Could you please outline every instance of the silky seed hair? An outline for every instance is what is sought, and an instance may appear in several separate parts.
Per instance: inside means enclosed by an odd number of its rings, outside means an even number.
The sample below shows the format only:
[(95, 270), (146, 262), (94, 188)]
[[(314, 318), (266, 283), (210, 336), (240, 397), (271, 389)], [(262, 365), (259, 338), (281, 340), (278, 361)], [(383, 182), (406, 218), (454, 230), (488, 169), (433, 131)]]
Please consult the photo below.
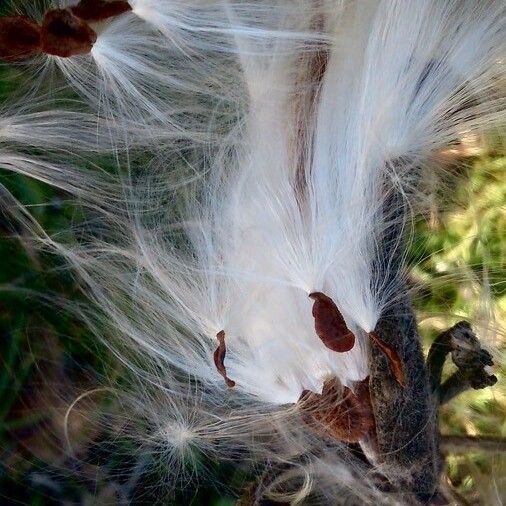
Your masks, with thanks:
[[(398, 352), (375, 332), (382, 314), (398, 303), (405, 276), (405, 240), (409, 240), (413, 219), (423, 210), (425, 173), (439, 176), (435, 155), (465, 133), (498, 132), (504, 125), (504, 99), (497, 84), (504, 78), (504, 6), (502, 1), (377, 0), (355, 1), (306, 0), (243, 2), (132, 0), (128, 2), (46, 2), (35, 7), (21, 3), (12, 16), (25, 15), (42, 30), (40, 45), (3, 58), (27, 78), (21, 94), (3, 106), (0, 116), (0, 163), (2, 168), (32, 177), (62, 190), (88, 213), (88, 220), (75, 226), (70, 241), (45, 233), (27, 209), (2, 187), (1, 207), (31, 232), (35, 242), (65, 259), (90, 301), (74, 310), (136, 379), (116, 393), (125, 412), (134, 412), (139, 423), (127, 426), (128, 433), (175, 475), (183, 473), (196, 448), (211, 458), (243, 462), (253, 471), (269, 461), (278, 475), (265, 485), (265, 494), (295, 503), (324, 504), (342, 496), (366, 504), (393, 504), (346, 443), (361, 444), (381, 474), (383, 464), (369, 438), (374, 422), (367, 387), (371, 346), (385, 355), (396, 389), (415, 376), (404, 370)], [(66, 40), (52, 30), (53, 46), (43, 30), (51, 19), (76, 28)], [(9, 40), (0, 39), (6, 54)]]

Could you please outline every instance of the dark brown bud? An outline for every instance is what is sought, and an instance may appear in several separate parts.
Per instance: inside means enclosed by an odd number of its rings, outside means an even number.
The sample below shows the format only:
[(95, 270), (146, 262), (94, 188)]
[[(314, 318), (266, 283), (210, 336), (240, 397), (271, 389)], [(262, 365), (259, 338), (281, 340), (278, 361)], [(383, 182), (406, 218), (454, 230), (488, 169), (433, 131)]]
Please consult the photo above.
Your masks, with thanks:
[(222, 375), (225, 380), (227, 386), (231, 388), (235, 386), (235, 382), (228, 377), (226, 372), (226, 368), (224, 364), (226, 353), (225, 337), (225, 333), (222, 329), (217, 335), (218, 343), (219, 343), (218, 347), (214, 353), (214, 362), (218, 372)]
[(71, 7), (71, 10), (74, 15), (87, 22), (96, 22), (120, 15), (131, 10), (131, 5), (126, 1), (119, 0), (115, 1), (95, 0), (81, 0), (78, 5)]
[(87, 23), (72, 14), (70, 10), (67, 9), (49, 10), (45, 15), (42, 27), (42, 49), (46, 54), (62, 57), (70, 57), (75, 55), (86, 54), (90, 52), (97, 37), (93, 29), (90, 28)]
[(400, 385), (404, 387), (405, 385), (405, 377), (402, 365), (402, 361), (398, 353), (394, 348), (383, 341), (374, 331), (368, 334), (370, 337), (381, 350), (385, 355), (389, 361), (390, 367), (395, 378)]
[(304, 420), (317, 431), (325, 434), (339, 441), (350, 443), (357, 443), (376, 427), (370, 399), (368, 379), (356, 383), (353, 391), (347, 387), (343, 387), (337, 379), (333, 378), (324, 383), (322, 394), (318, 394), (308, 391), (304, 391), (299, 400), (299, 405), (302, 410)]
[(41, 53), (41, 45), (40, 26), (29, 18), (24, 16), (14, 16), (12, 17), (4, 17), (0, 18), (0, 59), (7, 61), (14, 61), (28, 58)]
[(312, 314), (315, 320), (315, 329), (316, 333), (326, 347), (336, 352), (347, 352), (353, 348), (355, 341), (355, 336), (348, 328), (343, 317), (332, 299), (324, 294), (319, 292), (314, 292), (308, 296), (315, 301), (312, 310)]

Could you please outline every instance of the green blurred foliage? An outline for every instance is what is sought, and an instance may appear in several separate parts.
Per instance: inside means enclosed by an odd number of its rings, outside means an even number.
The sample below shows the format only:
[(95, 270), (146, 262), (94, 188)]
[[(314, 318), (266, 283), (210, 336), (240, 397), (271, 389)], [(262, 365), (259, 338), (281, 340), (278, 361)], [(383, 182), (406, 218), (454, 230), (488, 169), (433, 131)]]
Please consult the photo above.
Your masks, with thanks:
[[(71, 433), (73, 443), (77, 449), (77, 457), (71, 454), (61, 430), (65, 411), (81, 392), (112, 383), (126, 373), (113, 359), (110, 353), (86, 328), (70, 307), (84, 301), (74, 278), (57, 257), (43, 253), (34, 247), (28, 234), (0, 210), (0, 504), (94, 504), (121, 504), (121, 494), (128, 488), (128, 504), (165, 504), (222, 505), (233, 504), (226, 490), (218, 490), (212, 482), (225, 483), (242, 478), (234, 469), (205, 461), (205, 466), (212, 479), (190, 489), (187, 494), (165, 490), (160, 484), (170, 482), (169, 470), (146, 460), (132, 440), (110, 432), (105, 423), (103, 430), (95, 414), (108, 409), (106, 395), (101, 402), (89, 403), (77, 414), (99, 428), (91, 430), (78, 424), (84, 434)], [(53, 188), (25, 177), (4, 171), (0, 169), (0, 181), (19, 201), (28, 206), (41, 226), (51, 233), (66, 231), (82, 219), (82, 213)], [(135, 484), (127, 484), (137, 466), (141, 466)]]
[[(506, 157), (485, 155), (478, 158), (467, 160), (451, 194), (446, 196), (447, 211), (440, 213), (436, 205), (430, 216), (418, 224), (411, 250), (413, 293), (420, 327), (427, 350), (436, 335), (463, 319), (470, 321), (483, 344), (493, 352), (495, 363), (494, 373), (499, 380), (495, 387), (477, 391), (467, 391), (440, 410), (440, 425), (442, 434), (506, 437), (506, 396), (504, 386), (506, 367), (506, 252), (505, 248), (506, 226)], [(501, 504), (506, 496), (506, 457), (500, 454), (471, 453), (450, 455), (447, 461), (448, 477), (456, 489), (466, 497), (470, 504)], [(453, 369), (448, 367), (448, 375)]]

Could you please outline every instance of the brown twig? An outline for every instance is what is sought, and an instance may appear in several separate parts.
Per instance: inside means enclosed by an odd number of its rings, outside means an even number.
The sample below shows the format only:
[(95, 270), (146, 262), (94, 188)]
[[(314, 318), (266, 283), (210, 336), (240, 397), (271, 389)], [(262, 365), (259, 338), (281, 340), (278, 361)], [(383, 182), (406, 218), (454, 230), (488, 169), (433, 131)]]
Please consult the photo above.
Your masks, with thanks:
[(470, 436), (448, 435), (441, 435), (441, 448), (444, 452), (451, 453), (463, 453), (471, 451), (477, 451), (489, 453), (506, 453), (506, 439), (504, 438), (491, 436)]
[(472, 506), (472, 503), (468, 501), (466, 497), (465, 497), (459, 492), (455, 488), (448, 478), (441, 480), (440, 489), (444, 492), (448, 499), (451, 499), (453, 503), (459, 506)]

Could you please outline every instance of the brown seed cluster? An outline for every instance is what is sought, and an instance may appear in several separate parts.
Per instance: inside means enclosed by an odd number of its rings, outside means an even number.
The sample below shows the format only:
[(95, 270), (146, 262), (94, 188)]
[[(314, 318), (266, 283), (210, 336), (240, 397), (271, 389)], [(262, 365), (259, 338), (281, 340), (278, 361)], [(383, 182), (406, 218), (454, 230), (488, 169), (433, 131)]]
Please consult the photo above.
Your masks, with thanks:
[[(314, 301), (312, 312), (315, 324), (315, 331), (318, 336), (326, 347), (335, 352), (342, 353), (349, 351), (353, 348), (355, 341), (355, 336), (347, 326), (343, 316), (332, 299), (326, 295), (320, 292), (313, 292), (308, 296)], [(370, 332), (369, 336), (374, 343), (379, 347), (388, 359), (392, 372), (396, 380), (401, 386), (405, 386), (405, 378), (400, 357), (396, 350), (391, 346), (383, 341), (375, 332)], [(225, 338), (225, 333), (222, 329), (217, 335), (219, 345), (214, 354), (214, 362), (218, 372), (223, 376), (226, 382), (227, 386), (231, 387), (235, 386), (235, 382), (227, 377), (226, 370), (224, 362), (226, 353)]]
[[(355, 340), (353, 333), (349, 330), (343, 317), (333, 300), (325, 294), (318, 292), (314, 292), (308, 296), (315, 301), (313, 305), (312, 312), (315, 322), (315, 332), (327, 348), (340, 353), (349, 351), (353, 348)], [(378, 346), (385, 355), (389, 361), (390, 367), (395, 378), (401, 386), (405, 386), (405, 379), (400, 356), (394, 348), (383, 341), (375, 332), (370, 332), (369, 336), (374, 343)]]
[[(369, 388), (369, 378), (355, 384), (353, 391), (341, 385), (335, 377), (325, 383), (321, 394), (305, 391), (299, 400), (299, 404), (302, 410), (304, 420), (313, 427), (317, 425), (316, 430), (324, 433), (337, 440), (349, 443), (356, 443), (368, 435), (372, 436), (370, 441), (375, 441), (375, 421), (371, 403)], [(315, 332), (327, 348), (340, 353), (346, 352), (352, 349), (355, 341), (355, 337), (348, 327), (341, 313), (331, 298), (320, 292), (316, 292), (309, 295), (314, 302), (312, 312), (315, 323)], [(369, 337), (381, 350), (387, 358), (394, 377), (401, 386), (405, 387), (405, 378), (401, 359), (397, 351), (391, 346), (383, 341), (375, 332), (370, 332)]]
[(347, 387), (342, 386), (336, 378), (325, 381), (321, 395), (308, 391), (304, 391), (298, 402), (303, 418), (315, 431), (344, 442), (355, 443), (364, 438), (376, 426), (370, 400), (369, 385), (369, 379), (355, 383), (353, 391)]
[(25, 16), (14, 16), (0, 18), (0, 59), (10, 62), (26, 59), (42, 53), (60, 57), (67, 57), (89, 53), (97, 39), (96, 32), (87, 24), (108, 19), (114, 17), (131, 10), (130, 4), (125, 1), (81, 0), (76, 6), (66, 9), (53, 9), (46, 12), (41, 25)]

